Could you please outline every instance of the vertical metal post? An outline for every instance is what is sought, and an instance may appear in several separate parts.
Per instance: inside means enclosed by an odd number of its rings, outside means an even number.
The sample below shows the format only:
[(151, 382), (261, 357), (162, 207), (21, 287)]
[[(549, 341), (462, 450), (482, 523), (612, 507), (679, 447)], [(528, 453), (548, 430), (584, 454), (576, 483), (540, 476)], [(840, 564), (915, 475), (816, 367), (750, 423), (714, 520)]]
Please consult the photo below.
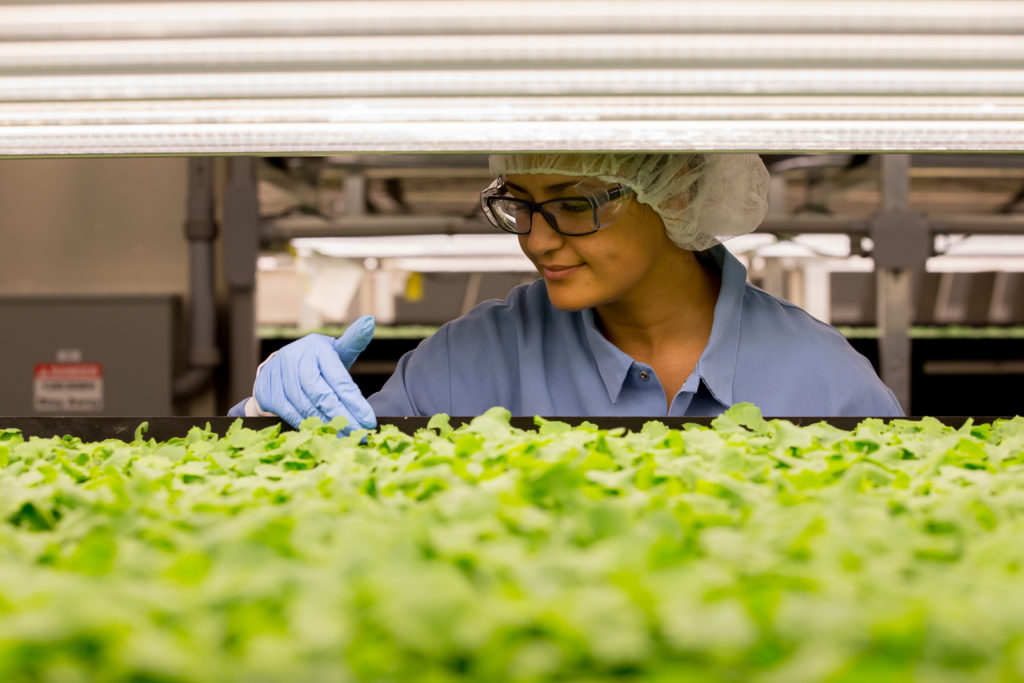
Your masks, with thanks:
[(1018, 276), (1005, 271), (996, 272), (988, 314), (989, 322), (995, 324), (1001, 324), (1010, 323), (1013, 319), (1013, 306), (1012, 301), (1015, 282)]
[(213, 376), (213, 370), (221, 361), (221, 354), (216, 342), (216, 299), (214, 281), (214, 241), (218, 231), (215, 219), (214, 202), (213, 160), (208, 157), (189, 157), (188, 162), (188, 190), (185, 235), (189, 248), (188, 344), (185, 370), (174, 378), (174, 400), (181, 401), (192, 398), (207, 389)]
[(256, 332), (255, 301), (256, 260), (258, 255), (260, 222), (257, 190), (256, 159), (249, 157), (230, 157), (228, 161), (228, 172), (223, 204), (223, 255), (224, 271), (229, 291), (229, 365), (228, 396), (229, 404), (233, 404), (250, 395), (257, 364), (258, 350)]
[(903, 253), (884, 253), (890, 251), (905, 252), (899, 239), (889, 233), (884, 241), (878, 238), (883, 232), (903, 230), (900, 219), (909, 216), (909, 179), (910, 155), (882, 155), (881, 160), (881, 213), (874, 232), (877, 293), (876, 309), (879, 335), (880, 374), (882, 379), (892, 390), (906, 413), (910, 414), (911, 398), (911, 351), (909, 331), (912, 319), (913, 285), (914, 271), (903, 260), (910, 255)]
[(394, 280), (396, 272), (388, 268), (379, 268), (370, 274), (373, 281), (373, 314), (377, 320), (378, 324), (387, 325), (394, 324), (396, 313)]
[(761, 289), (775, 296), (785, 299), (787, 298), (785, 269), (779, 257), (764, 257), (764, 265), (761, 275)]
[(345, 215), (349, 217), (356, 217), (366, 215), (366, 194), (367, 180), (363, 173), (357, 170), (350, 170), (344, 177), (343, 193), (344, 199)]
[(879, 325), (880, 374), (882, 379), (892, 390), (906, 413), (910, 413), (911, 388), (910, 384), (911, 354), (909, 332), (913, 291), (913, 275), (910, 271), (897, 269), (880, 269), (876, 272), (877, 288), (877, 306)]
[(803, 266), (803, 278), (802, 286), (803, 296), (802, 307), (815, 318), (827, 323), (831, 323), (831, 272), (827, 265), (820, 262), (810, 261)]

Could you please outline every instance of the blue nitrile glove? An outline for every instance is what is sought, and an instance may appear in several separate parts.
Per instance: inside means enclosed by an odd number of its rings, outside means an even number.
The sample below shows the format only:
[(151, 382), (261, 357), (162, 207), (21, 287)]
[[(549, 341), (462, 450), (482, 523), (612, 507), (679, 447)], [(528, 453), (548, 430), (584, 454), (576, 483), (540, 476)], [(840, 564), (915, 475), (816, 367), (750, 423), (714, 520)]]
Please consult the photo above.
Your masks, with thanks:
[(373, 316), (362, 316), (351, 325), (339, 339), (319, 334), (310, 334), (283, 347), (263, 364), (256, 377), (253, 395), (260, 408), (277, 415), (296, 428), (306, 417), (317, 417), (325, 423), (338, 416), (346, 417), (350, 428), (376, 428), (376, 415), (347, 371), (372, 338), (375, 325)]

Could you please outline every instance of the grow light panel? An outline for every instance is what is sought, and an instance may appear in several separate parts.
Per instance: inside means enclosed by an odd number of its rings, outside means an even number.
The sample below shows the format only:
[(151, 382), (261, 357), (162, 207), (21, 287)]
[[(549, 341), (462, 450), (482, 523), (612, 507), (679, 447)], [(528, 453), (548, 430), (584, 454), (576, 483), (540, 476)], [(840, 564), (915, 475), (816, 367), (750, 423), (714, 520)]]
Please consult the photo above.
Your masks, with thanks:
[(964, 66), (1020, 60), (1024, 54), (1024, 42), (1017, 35), (947, 35), (940, 41), (931, 36), (900, 34), (770, 34), (756, 37), (739, 34), (616, 34), (566, 34), (555, 40), (546, 35), (461, 35), (381, 36), (307, 36), (300, 40), (284, 37), (27, 41), (0, 43), (0, 64), (3, 71), (62, 69), (78, 71), (148, 67), (224, 68), (263, 65), (278, 69), (304, 65), (344, 67), (368, 67), (422, 62), (468, 66), (515, 64), (544, 66), (553, 62), (578, 62), (586, 65), (636, 63), (678, 65), (682, 63), (761, 66), (792, 63), (825, 65), (829, 63), (889, 65), (939, 62)]
[(639, 0), (627, 3), (615, 0), (456, 0), (425, 2), (420, 0), (280, 1), (258, 2), (97, 2), (12, 4), (0, 5), (0, 40), (91, 39), (264, 35), (459, 34), (517, 32), (554, 34), (605, 31), (752, 33), (804, 32), (915, 33), (989, 33), (1010, 35), (1024, 30), (1024, 18), (1019, 3), (1008, 0), (828, 0), (721, 0), (711, 3), (694, 0)]
[(843, 151), (944, 151), (1009, 152), (1024, 150), (1024, 2), (1013, 0), (726, 1), (713, 3), (646, 0), (630, 3), (584, 0), (499, 0), (428, 2), (405, 0), (268, 2), (0, 3), (0, 156), (159, 154), (297, 154), (477, 152), (536, 149), (675, 149), (780, 152)]
[(481, 122), (348, 123), (344, 124), (200, 124), (166, 125), (13, 127), (2, 131), (0, 155), (14, 156), (175, 155), (185, 154), (270, 155), (422, 152), (426, 153), (511, 151), (606, 150), (681, 150), (732, 152), (757, 151), (795, 151), (811, 153), (833, 150), (888, 152), (907, 152), (920, 150), (994, 152), (1024, 149), (1024, 127), (1014, 121), (893, 121), (889, 122), (751, 121), (583, 121)]

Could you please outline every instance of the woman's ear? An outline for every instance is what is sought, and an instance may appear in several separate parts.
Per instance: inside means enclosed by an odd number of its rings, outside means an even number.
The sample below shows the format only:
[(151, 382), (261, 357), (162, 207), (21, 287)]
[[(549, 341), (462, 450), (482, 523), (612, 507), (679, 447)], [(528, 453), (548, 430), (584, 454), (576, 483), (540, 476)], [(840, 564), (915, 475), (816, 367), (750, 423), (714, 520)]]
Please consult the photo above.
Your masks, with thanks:
[(627, 209), (624, 216), (637, 223), (650, 224), (656, 224), (661, 231), (667, 236), (667, 232), (662, 218), (658, 212), (652, 207), (635, 199), (635, 196), (632, 201), (632, 205)]

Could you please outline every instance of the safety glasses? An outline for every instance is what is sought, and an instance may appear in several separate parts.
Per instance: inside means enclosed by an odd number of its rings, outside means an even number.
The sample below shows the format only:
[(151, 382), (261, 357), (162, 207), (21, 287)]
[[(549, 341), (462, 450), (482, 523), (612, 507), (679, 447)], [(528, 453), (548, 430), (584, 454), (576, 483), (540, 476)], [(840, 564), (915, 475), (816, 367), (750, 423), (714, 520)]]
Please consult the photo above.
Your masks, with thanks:
[(561, 197), (540, 202), (512, 197), (507, 194), (508, 188), (504, 176), (500, 176), (480, 194), (482, 211), (490, 223), (501, 230), (516, 234), (527, 234), (531, 231), (533, 214), (539, 212), (554, 231), (567, 236), (579, 236), (591, 234), (614, 223), (621, 214), (626, 202), (618, 200), (634, 192), (630, 187), (620, 185), (591, 187), (585, 180), (573, 189), (579, 192), (579, 196)]

